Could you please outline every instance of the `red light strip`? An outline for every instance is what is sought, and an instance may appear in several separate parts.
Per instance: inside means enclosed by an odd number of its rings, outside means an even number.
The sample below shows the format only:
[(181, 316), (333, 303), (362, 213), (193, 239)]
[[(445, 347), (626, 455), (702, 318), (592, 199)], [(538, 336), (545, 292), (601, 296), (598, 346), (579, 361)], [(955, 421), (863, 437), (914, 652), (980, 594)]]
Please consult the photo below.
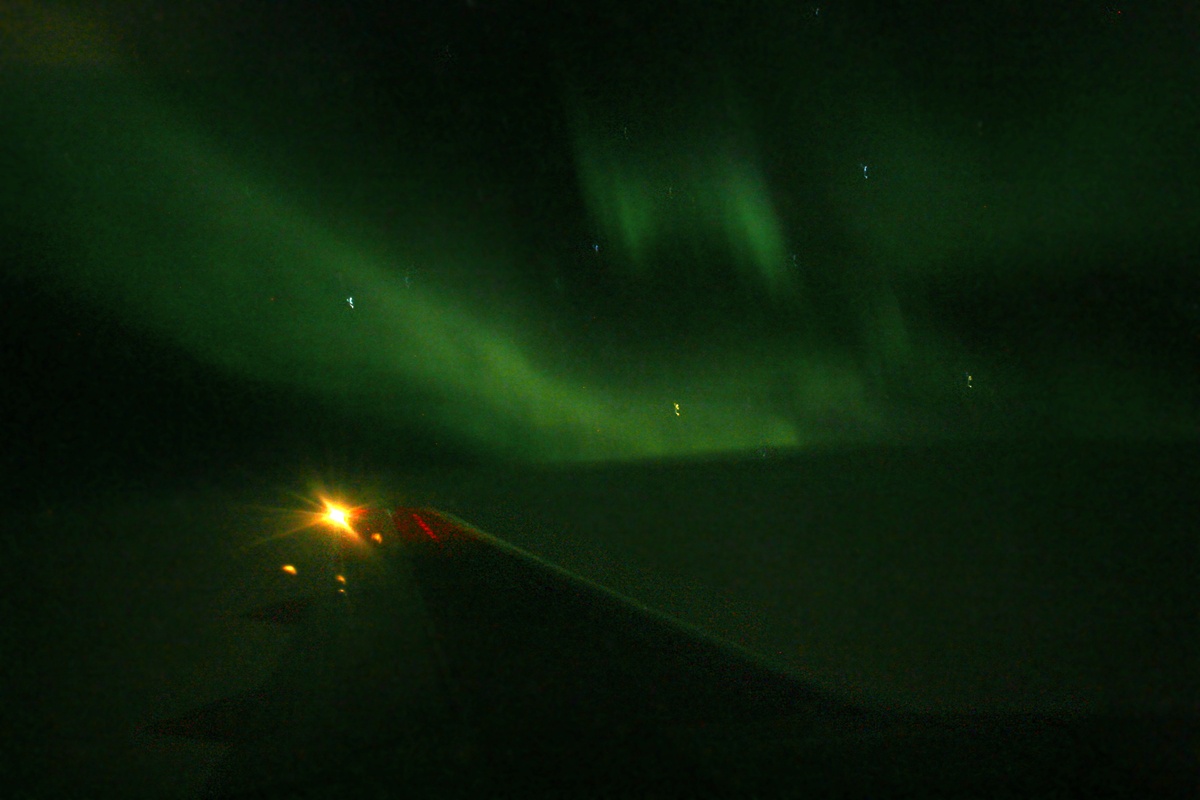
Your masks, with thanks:
[(413, 512), (412, 517), (424, 531), (428, 537), (434, 541), (440, 541), (431, 528), (418, 514), (414, 513)]

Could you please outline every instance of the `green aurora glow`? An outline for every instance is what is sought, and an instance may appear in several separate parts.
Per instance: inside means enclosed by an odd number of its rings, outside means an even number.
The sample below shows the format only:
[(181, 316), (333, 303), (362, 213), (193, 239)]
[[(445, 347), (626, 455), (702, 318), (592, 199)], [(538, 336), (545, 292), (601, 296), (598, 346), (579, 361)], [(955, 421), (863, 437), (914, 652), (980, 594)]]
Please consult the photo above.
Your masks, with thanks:
[[(857, 176), (861, 155), (833, 134), (818, 154), (792, 153), (809, 182), (789, 194), (765, 158), (770, 148), (747, 115), (727, 113), (712, 122), (703, 109), (732, 106), (731, 82), (656, 115), (644, 106), (634, 132), (596, 121), (621, 118), (619, 102), (567, 97), (581, 199), (613, 269), (640, 300), (647, 336), (626, 336), (611, 322), (618, 353), (574, 333), (545, 334), (570, 325), (570, 311), (516, 281), (494, 279), (520, 270), (527, 253), (494, 234), (510, 222), (503, 209), (465, 214), (427, 185), (462, 180), (469, 170), (417, 152), (391, 191), (397, 212), (387, 231), (357, 222), (349, 205), (325, 204), (331, 189), (288, 167), (289, 152), (223, 135), (179, 103), (159, 99), (106, 26), (83, 15), (25, 29), (22, 37), (45, 37), (42, 48), (7, 49), (5, 103), (32, 190), (9, 209), (56, 243), (61, 282), (224, 370), (370, 410), (384, 421), (429, 427), (488, 450), (551, 461), (669, 457), (855, 441), (990, 435), (997, 419), (1036, 395), (1046, 415), (1081, 433), (1176, 434), (1195, 425), (1178, 419), (1187, 395), (1170, 401), (1152, 428), (1126, 422), (1172, 393), (1148, 378), (1117, 388), (1100, 348), (1062, 360), (1043, 349), (1031, 370), (969, 349), (925, 312), (922, 290), (984, 242), (1007, 258), (1039, 246), (1043, 259), (1063, 256), (1064, 273), (1079, 266), (1067, 257), (1085, 239), (1092, 250), (1132, 239), (1137, 214), (1123, 227), (1103, 227), (1094, 197), (1072, 190), (1055, 159), (1067, 142), (1101, 155), (1129, 145), (1128, 134), (1097, 123), (1131, 110), (1126, 94), (1089, 102), (1028, 137), (1048, 142), (1019, 183), (990, 175), (983, 145), (921, 113), (902, 113), (906, 96), (897, 88), (857, 111), (865, 131), (877, 130), (869, 179)], [(1131, 202), (1138, 186), (1128, 161), (1106, 166), (1104, 204)], [(733, 313), (728, 302), (671, 290), (711, 283), (740, 297)], [(850, 231), (853, 246), (819, 243), (833, 227)], [(410, 283), (408, 267), (433, 265)], [(1163, 169), (1141, 150), (1142, 168)]]

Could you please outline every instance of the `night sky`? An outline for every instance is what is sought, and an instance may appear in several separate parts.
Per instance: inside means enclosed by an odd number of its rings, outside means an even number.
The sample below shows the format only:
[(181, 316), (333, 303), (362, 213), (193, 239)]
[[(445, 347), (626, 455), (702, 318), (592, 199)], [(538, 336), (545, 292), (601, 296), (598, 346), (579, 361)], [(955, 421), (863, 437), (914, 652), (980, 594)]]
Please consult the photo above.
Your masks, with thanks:
[[(5, 545), (27, 630), (10, 634), (16, 686), (58, 685), (45, 702), (79, 741), (78, 769), (118, 782), (145, 753), (109, 733), (203, 698), (180, 676), (229, 677), (215, 663), (235, 652), (256, 676), (268, 671), (249, 634), (225, 641), (196, 622), (261, 595), (282, 551), (246, 553), (277, 522), (261, 509), (311, 501), (318, 486), (355, 500), (432, 501), (558, 563), (859, 697), (884, 696), (914, 707), (1197, 707), (1194, 486), (1200, 407), (1200, 15), (1190, 3), (585, 2), (15, 2), (0, 2), (0, 472), (7, 480)], [(117, 689), (82, 700), (65, 692), (80, 651), (88, 679)]]
[(1200, 282), (1194, 261), (1200, 207), (1195, 16), (1185, 6), (1006, 3), (884, 9), (865, 4), (587, 4), (587, 11), (484, 1), (467, 3), (301, 4), (110, 2), (79, 7), (10, 2), (3, 11), (5, 413), (15, 445), (5, 447), (10, 468), (27, 475), (69, 460), (81, 469), (184, 472), (355, 450), (437, 462), (499, 457), (555, 462), (689, 457), (843, 444), (1005, 436), (1168, 439), (1196, 436)]

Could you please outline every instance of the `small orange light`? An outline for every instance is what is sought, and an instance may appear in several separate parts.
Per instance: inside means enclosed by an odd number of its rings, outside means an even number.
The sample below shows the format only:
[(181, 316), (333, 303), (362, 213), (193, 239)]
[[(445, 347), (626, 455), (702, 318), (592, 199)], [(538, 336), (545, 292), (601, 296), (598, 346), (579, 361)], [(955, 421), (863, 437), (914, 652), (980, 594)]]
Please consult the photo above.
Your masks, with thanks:
[(371, 535), (371, 539), (378, 544), (382, 544), (383, 538), (381, 534), (376, 532)]
[(290, 564), (282, 565), (282, 571), (288, 574), (292, 575), (296, 575), (297, 571), (296, 567)]
[(338, 575), (337, 574), (336, 579), (339, 583), (344, 584), (346, 583), (346, 579), (344, 575)]

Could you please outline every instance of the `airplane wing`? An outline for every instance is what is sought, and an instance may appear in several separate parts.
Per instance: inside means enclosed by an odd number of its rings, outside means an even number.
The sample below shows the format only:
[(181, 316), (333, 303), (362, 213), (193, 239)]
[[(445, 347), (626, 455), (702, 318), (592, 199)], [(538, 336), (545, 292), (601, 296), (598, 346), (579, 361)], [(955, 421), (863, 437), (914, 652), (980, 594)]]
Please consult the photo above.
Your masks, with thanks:
[(862, 709), (776, 669), (754, 656), (539, 559), (441, 511), (417, 507), (360, 511), (347, 524), (336, 577), (325, 590), (250, 612), (256, 620), (295, 627), (290, 654), (268, 685), (150, 727), (152, 733), (225, 741), (229, 750), (208, 784), (209, 797), (520, 796), (792, 796), (813, 791), (854, 797), (917, 790), (947, 795), (1037, 796), (1093, 786), (1143, 788), (1140, 762), (1096, 770), (1095, 757), (1115, 735), (1042, 718), (929, 717)]

